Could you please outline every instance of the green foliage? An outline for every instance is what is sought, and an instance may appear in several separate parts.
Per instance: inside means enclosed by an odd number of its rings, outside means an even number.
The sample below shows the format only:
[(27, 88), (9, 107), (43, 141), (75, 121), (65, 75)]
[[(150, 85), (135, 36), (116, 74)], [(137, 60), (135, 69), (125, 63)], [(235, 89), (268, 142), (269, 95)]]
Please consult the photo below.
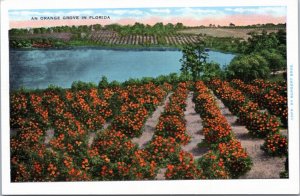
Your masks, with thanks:
[[(246, 76), (245, 77), (247, 81), (249, 77), (250, 77), (254, 79), (257, 78), (267, 78), (269, 77), (269, 73), (270, 71), (275, 72), (281, 70), (285, 70), (287, 62), (286, 61), (286, 57), (281, 54), (278, 50), (272, 49), (266, 50), (268, 49), (265, 49), (258, 52), (252, 53), (249, 55), (242, 55), (238, 57), (234, 58), (230, 65), (228, 67), (229, 72), (231, 76), (234, 75), (240, 75), (238, 76), (239, 80), (244, 78), (240, 77), (242, 73), (245, 74), (250, 70), (253, 72), (249, 72), (250, 76)], [(237, 73), (241, 71), (241, 74)]]
[(102, 77), (98, 84), (98, 89), (104, 89), (109, 87), (111, 88), (120, 87), (121, 85), (121, 83), (117, 81), (108, 82), (108, 80), (106, 76), (102, 76)]
[(65, 90), (61, 87), (51, 84), (50, 84), (46, 90), (47, 91), (51, 91), (54, 92), (52, 91), (61, 92)]
[(204, 176), (208, 179), (225, 179), (229, 178), (229, 174), (224, 165), (224, 161), (219, 157), (219, 154), (213, 151), (210, 151), (197, 160), (199, 168), (202, 168), (202, 170), (201, 170)]
[(266, 31), (262, 31), (262, 33), (251, 33), (251, 37), (248, 39), (248, 42), (240, 42), (240, 51), (245, 54), (235, 57), (230, 64), (226, 69), (225, 74), (226, 78), (233, 79), (231, 78), (236, 78), (240, 79), (244, 81), (250, 81), (254, 79), (260, 78), (265, 79), (270, 77), (270, 71), (275, 72), (281, 70), (286, 70), (286, 33), (284, 30), (280, 30), (276, 33), (267, 33)]
[(277, 33), (277, 39), (278, 39), (280, 44), (286, 45), (286, 31), (282, 29), (280, 29)]
[(9, 42), (10, 47), (15, 48), (26, 48), (37, 47), (37, 45), (40, 45), (40, 47), (44, 47), (46, 46), (42, 46), (46, 44), (49, 48), (49, 46), (54, 47), (63, 47), (67, 45), (67, 43), (62, 41), (58, 39), (52, 38), (48, 38), (37, 37), (33, 38), (28, 38), (30, 39), (24, 38), (26, 39), (16, 38), (10, 39), (10, 44)]
[[(123, 36), (132, 35), (154, 35), (159, 36), (172, 34), (176, 33), (177, 30), (180, 30), (185, 28), (182, 23), (178, 23), (175, 25), (169, 23), (165, 25), (164, 24), (160, 22), (153, 25), (154, 26), (148, 25), (144, 25), (146, 24), (136, 22), (134, 25), (126, 25), (122, 26), (118, 24), (115, 24), (107, 25), (103, 28), (110, 30), (115, 31), (119, 33)], [(164, 40), (160, 39), (158, 40), (162, 41)]]
[(281, 69), (286, 69), (286, 65), (287, 63), (285, 57), (279, 52), (273, 49), (274, 50), (263, 50), (258, 53), (259, 54), (265, 58), (267, 60), (270, 70), (274, 71), (283, 70)]
[(110, 88), (111, 86), (112, 88), (121, 86), (121, 83), (115, 80), (114, 80), (109, 84)]
[(24, 35), (28, 33), (28, 30), (26, 29), (13, 29), (9, 30), (9, 35), (11, 36), (12, 35), (17, 36)]
[(279, 41), (275, 33), (269, 33), (268, 35), (266, 31), (264, 31), (260, 34), (256, 33), (252, 33), (250, 38), (248, 40), (248, 47), (246, 51), (246, 53), (255, 52), (260, 51), (264, 49), (275, 48), (279, 45)]
[(71, 90), (77, 91), (80, 90), (85, 90), (93, 88), (97, 88), (96, 84), (95, 84), (91, 82), (85, 83), (87, 82), (78, 81), (74, 81), (71, 86)]
[(272, 156), (286, 156), (288, 152), (288, 146), (287, 137), (283, 135), (279, 134), (270, 134), (265, 138), (265, 142), (264, 143), (261, 147), (261, 149), (265, 151), (268, 154)]
[(15, 39), (17, 40), (10, 40), (9, 45), (11, 46), (9, 47), (16, 48), (28, 48), (32, 46), (31, 41), (29, 40), (19, 40)]
[(231, 52), (238, 53), (240, 53), (246, 49), (242, 49), (241, 51), (241, 46), (244, 46), (244, 43), (247, 43), (239, 41), (241, 40), (240, 38), (226, 37), (219, 37), (205, 36), (201, 38), (203, 38), (204, 44), (206, 47), (215, 49), (215, 50)]
[(58, 47), (57, 48), (61, 47), (65, 47), (66, 45), (66, 43), (61, 41), (57, 41), (53, 42), (54, 47)]
[(157, 41), (159, 45), (165, 45), (166, 44), (166, 40), (165, 40), (164, 36), (158, 35), (157, 37)]
[(202, 78), (204, 80), (208, 80), (212, 78), (220, 78), (222, 74), (222, 71), (219, 64), (214, 62), (210, 62), (212, 63), (206, 63), (204, 64), (204, 68)]
[(232, 61), (228, 67), (227, 70), (227, 76), (231, 79), (236, 78), (240, 79), (244, 81), (251, 81), (255, 79), (261, 78), (265, 79), (269, 77), (270, 75), (270, 71), (267, 60), (263, 57), (257, 54), (250, 54), (248, 55), (244, 55), (236, 56)]
[(108, 83), (107, 77), (103, 76), (102, 76), (101, 80), (98, 85), (99, 90), (100, 89), (104, 89), (108, 87), (109, 85), (109, 81)]
[(203, 73), (206, 62), (206, 60), (208, 56), (208, 54), (206, 53), (202, 44), (198, 44), (191, 46), (187, 46), (183, 47), (182, 51), (183, 55), (182, 59), (180, 59), (181, 64), (182, 63), (180, 71), (182, 72), (182, 75), (186, 76), (191, 75), (194, 81), (198, 80)]

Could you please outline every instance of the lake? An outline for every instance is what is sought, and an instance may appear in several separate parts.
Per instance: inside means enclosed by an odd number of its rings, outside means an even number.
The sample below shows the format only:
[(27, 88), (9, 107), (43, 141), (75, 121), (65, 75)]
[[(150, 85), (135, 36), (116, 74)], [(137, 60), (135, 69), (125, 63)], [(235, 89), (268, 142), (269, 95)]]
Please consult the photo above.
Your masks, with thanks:
[[(17, 89), (21, 87), (32, 88), (46, 88), (51, 84), (62, 87), (69, 88), (73, 81), (81, 81), (98, 83), (102, 76), (106, 76), (109, 81), (117, 81), (122, 82), (130, 78), (153, 77), (161, 75), (167, 75), (173, 72), (179, 73), (181, 65), (179, 61), (182, 57), (181, 51), (175, 50), (122, 50), (106, 49), (84, 48), (76, 48), (76, 49), (22, 50), (10, 49), (10, 89)], [(218, 62), (222, 67), (229, 64), (235, 55), (212, 51), (208, 51), (210, 61)]]

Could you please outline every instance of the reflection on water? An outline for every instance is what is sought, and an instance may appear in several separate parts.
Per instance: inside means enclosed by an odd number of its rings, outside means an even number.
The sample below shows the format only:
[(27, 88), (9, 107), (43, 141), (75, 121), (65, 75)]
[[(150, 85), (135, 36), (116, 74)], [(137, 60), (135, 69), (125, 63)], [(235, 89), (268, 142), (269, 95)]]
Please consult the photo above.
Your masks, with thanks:
[[(81, 81), (98, 83), (102, 76), (106, 76), (109, 81), (116, 80), (121, 82), (130, 78), (153, 77), (164, 75), (174, 72), (179, 72), (180, 66), (179, 60), (182, 56), (181, 51), (167, 51), (123, 50), (91, 49), (87, 48), (77, 48), (79, 49), (65, 50), (10, 50), (10, 89), (16, 89), (21, 87), (32, 88), (46, 88), (51, 84), (63, 87), (70, 87), (73, 81)], [(209, 51), (209, 59), (223, 65), (228, 65), (235, 55)]]

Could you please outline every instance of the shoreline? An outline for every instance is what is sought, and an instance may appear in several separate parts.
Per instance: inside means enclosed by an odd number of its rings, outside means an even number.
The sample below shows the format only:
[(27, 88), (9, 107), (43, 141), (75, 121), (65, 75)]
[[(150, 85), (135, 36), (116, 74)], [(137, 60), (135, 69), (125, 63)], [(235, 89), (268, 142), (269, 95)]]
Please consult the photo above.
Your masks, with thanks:
[[(123, 51), (179, 51), (183, 50), (179, 47), (171, 46), (136, 46), (132, 45), (128, 46), (106, 46), (86, 45), (78, 46), (73, 46), (54, 47), (44, 48), (31, 48), (33, 47), (27, 48), (15, 48), (9, 47), (9, 50), (17, 51), (21, 51), (40, 50), (76, 50), (83, 49), (100, 50), (104, 50)], [(226, 54), (240, 55), (239, 54), (239, 53), (229, 51), (214, 49), (216, 48), (207, 48), (212, 52), (220, 52)]]
[(151, 47), (145, 46), (134, 46), (130, 47), (126, 46), (95, 46), (86, 45), (82, 46), (67, 46), (59, 47), (39, 48), (31, 48), (33, 47), (27, 48), (11, 48), (10, 46), (9, 50), (21, 51), (40, 50), (72, 50), (83, 49), (102, 50), (107, 50), (126, 51), (180, 51), (182, 50), (178, 47), (158, 46), (149, 46)]

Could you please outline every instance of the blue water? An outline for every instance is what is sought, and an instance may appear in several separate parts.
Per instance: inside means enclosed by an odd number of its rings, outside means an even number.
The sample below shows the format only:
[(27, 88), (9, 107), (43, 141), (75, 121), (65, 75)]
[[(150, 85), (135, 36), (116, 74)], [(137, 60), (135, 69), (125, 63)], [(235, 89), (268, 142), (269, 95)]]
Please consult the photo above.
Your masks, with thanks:
[[(89, 48), (77, 48), (79, 49), (61, 50), (10, 50), (10, 89), (16, 89), (21, 87), (32, 88), (46, 88), (51, 84), (62, 87), (70, 87), (73, 81), (81, 81), (98, 83), (102, 76), (106, 76), (109, 81), (117, 81), (122, 82), (130, 78), (153, 77), (161, 75), (166, 75), (173, 72), (179, 73), (181, 65), (179, 61), (182, 57), (182, 53), (176, 50), (168, 51), (122, 50), (94, 49)], [(209, 51), (209, 61), (213, 61), (219, 63), (222, 67), (229, 64), (234, 56), (233, 54), (227, 54), (219, 52)]]

